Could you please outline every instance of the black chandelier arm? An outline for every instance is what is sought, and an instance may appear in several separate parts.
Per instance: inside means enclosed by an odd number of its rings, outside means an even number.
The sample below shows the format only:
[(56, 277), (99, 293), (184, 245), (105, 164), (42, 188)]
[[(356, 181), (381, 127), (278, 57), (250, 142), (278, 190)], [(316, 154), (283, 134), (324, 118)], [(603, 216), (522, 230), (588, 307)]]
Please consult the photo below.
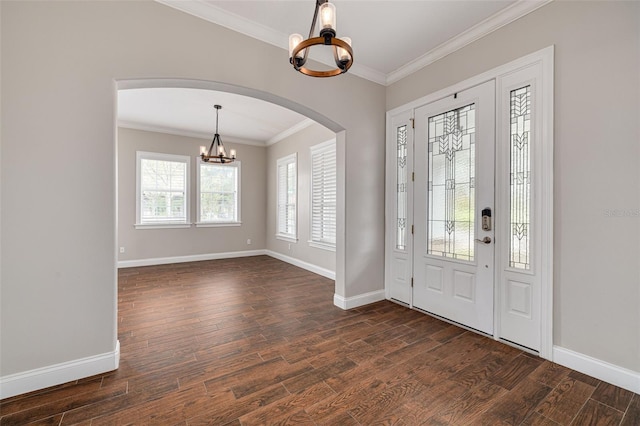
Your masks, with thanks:
[[(310, 38), (299, 43), (293, 50), (291, 56), (293, 65), (296, 70), (306, 75), (317, 77), (330, 77), (339, 75), (346, 72), (350, 68), (353, 63), (353, 51), (350, 45), (339, 38), (329, 36), (327, 44), (327, 37), (325, 36)], [(334, 52), (334, 56), (337, 68), (329, 71), (318, 71), (309, 69), (304, 67), (307, 55), (310, 47), (316, 45), (326, 45), (330, 45), (339, 47), (347, 51), (349, 55), (349, 60), (345, 61), (338, 60), (337, 53)], [(305, 57), (301, 61), (297, 60), (296, 56), (302, 49), (307, 49), (305, 52)]]
[(217, 132), (217, 122), (216, 124), (216, 133), (213, 138), (209, 149), (208, 152), (208, 156), (213, 156), (212, 153), (217, 153), (217, 148), (214, 152), (214, 147), (216, 147), (216, 140), (218, 141), (217, 146), (221, 145), (220, 144), (220, 137), (218, 133)]
[[(300, 50), (298, 50), (290, 59), (290, 61), (298, 71), (302, 67), (303, 67), (307, 60), (309, 54), (309, 50), (305, 50), (303, 58), (297, 58), (296, 55)], [(308, 39), (311, 39), (314, 33), (318, 15), (320, 5), (329, 0), (316, 0), (316, 3), (313, 17), (309, 32)]]

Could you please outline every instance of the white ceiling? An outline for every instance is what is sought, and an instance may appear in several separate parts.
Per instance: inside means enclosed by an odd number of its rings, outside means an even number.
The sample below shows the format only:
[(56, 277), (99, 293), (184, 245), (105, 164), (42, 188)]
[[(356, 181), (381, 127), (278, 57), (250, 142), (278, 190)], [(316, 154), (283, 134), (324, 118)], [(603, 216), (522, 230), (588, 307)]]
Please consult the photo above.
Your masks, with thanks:
[(273, 143), (309, 125), (311, 121), (302, 115), (278, 105), (254, 98), (225, 92), (197, 89), (165, 88), (124, 89), (118, 91), (118, 125), (124, 127), (211, 139), (215, 131), (215, 110), (212, 105), (218, 104), (223, 107), (219, 112), (219, 131), (224, 144), (226, 140), (257, 145), (263, 145)]
[[(388, 85), (406, 76), (551, 1), (546, 0), (374, 0), (332, 0), (337, 10), (337, 35), (352, 37), (355, 63), (348, 72), (384, 85)], [(194, 89), (159, 88), (119, 90), (118, 99), (118, 118), (120, 126), (211, 139), (215, 129), (215, 103), (223, 106), (220, 112), (220, 133), (223, 139), (258, 145), (272, 144), (309, 125), (311, 121), (300, 114), (261, 100), (225, 92)], [(282, 48), (282, 61), (288, 61), (288, 35), (295, 32), (307, 37), (315, 5), (315, 0), (155, 0), (161, 3)], [(330, 64), (332, 59), (323, 45), (311, 49), (313, 59)]]
[[(409, 74), (528, 13), (549, 2), (550, 0), (332, 0), (337, 9), (337, 37), (348, 36), (353, 40), (354, 64), (349, 72), (384, 85), (390, 84)], [(284, 49), (282, 60), (288, 62), (288, 36), (292, 33), (299, 33), (307, 38), (315, 6), (315, 0), (155, 0), (161, 3), (280, 47)], [(323, 61), (331, 57), (326, 46), (317, 46), (311, 49), (312, 58)]]

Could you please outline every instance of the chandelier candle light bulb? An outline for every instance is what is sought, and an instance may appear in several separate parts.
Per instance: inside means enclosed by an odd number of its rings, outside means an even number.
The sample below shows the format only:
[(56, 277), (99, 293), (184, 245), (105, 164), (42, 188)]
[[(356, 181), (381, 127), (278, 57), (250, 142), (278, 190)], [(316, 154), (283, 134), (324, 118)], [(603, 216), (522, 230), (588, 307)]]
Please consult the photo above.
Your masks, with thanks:
[[(337, 52), (339, 61), (344, 62), (348, 61), (350, 58), (349, 52), (341, 47), (337, 47)], [(343, 37), (342, 40), (350, 46), (352, 42), (350, 37)]]
[[(302, 42), (303, 38), (303, 36), (299, 34), (295, 33), (296, 34), (291, 34), (289, 37), (289, 56), (292, 57), (292, 53), (295, 48)], [(301, 59), (304, 57), (305, 51), (307, 49), (303, 49), (295, 55), (297, 59)]]
[(324, 30), (331, 30), (335, 35), (336, 27), (336, 9), (334, 4), (327, 2), (320, 5), (320, 18), (322, 29), (321, 27), (321, 36)]

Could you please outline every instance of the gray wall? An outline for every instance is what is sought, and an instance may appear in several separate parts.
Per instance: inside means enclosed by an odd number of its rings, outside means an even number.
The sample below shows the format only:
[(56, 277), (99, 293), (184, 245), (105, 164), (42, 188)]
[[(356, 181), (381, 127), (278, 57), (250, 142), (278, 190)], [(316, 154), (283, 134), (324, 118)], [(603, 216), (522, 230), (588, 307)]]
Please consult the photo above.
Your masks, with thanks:
[[(554, 262), (554, 344), (636, 371), (640, 371), (640, 219), (638, 212), (640, 208), (640, 2), (553, 2), (481, 39), (387, 88), (387, 109), (391, 109), (542, 48), (555, 44), (555, 67)], [(622, 217), (611, 216), (626, 213), (632, 216)]]
[[(310, 210), (311, 160), (310, 147), (335, 138), (335, 134), (321, 125), (315, 124), (268, 147), (267, 153), (268, 157), (267, 173), (268, 191), (266, 233), (267, 248), (271, 250), (335, 272), (337, 253), (309, 246), (310, 234)], [(297, 153), (297, 186), (298, 190), (297, 211), (297, 242), (291, 243), (276, 238), (277, 182), (277, 160), (292, 153)]]
[[(116, 80), (154, 77), (196, 79), (228, 83), (274, 94), (316, 112), (345, 130), (345, 154), (338, 161), (346, 162), (345, 217), (346, 272), (344, 286), (336, 289), (345, 297), (383, 289), (384, 193), (384, 87), (348, 74), (334, 79), (311, 79), (291, 70), (286, 51), (151, 1), (121, 2), (46, 2), (0, 2), (2, 56), (1, 71), (2, 137), (1, 172), (1, 250), (0, 376), (113, 351), (116, 343), (116, 151), (115, 140)], [(33, 153), (41, 153), (42, 161), (34, 163)]]
[[(190, 168), (191, 181), (190, 202), (190, 222), (196, 222), (197, 180), (197, 155), (201, 145), (209, 146), (210, 140), (123, 128), (118, 128), (118, 247), (125, 247), (125, 253), (117, 255), (119, 261), (133, 260), (262, 249), (266, 247), (265, 239), (266, 171), (266, 148), (262, 147), (231, 143), (225, 139), (225, 149), (236, 149), (241, 165), (241, 226), (219, 227), (193, 227), (186, 229), (135, 229), (136, 217), (136, 151), (143, 151), (185, 155), (192, 157)], [(252, 239), (252, 244), (247, 246), (247, 239)]]

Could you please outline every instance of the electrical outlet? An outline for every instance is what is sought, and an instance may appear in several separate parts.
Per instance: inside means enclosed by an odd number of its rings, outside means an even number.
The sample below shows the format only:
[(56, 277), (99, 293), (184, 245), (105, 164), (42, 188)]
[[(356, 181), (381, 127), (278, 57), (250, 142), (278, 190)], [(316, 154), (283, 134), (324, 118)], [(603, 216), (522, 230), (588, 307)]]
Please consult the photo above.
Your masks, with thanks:
[(288, 250), (291, 250), (291, 245), (289, 242), (288, 246)]
[(251, 239), (247, 239), (247, 245), (251, 245), (252, 244), (252, 240)]
[(125, 253), (125, 247), (120, 247), (119, 251), (121, 252), (119, 253)]

